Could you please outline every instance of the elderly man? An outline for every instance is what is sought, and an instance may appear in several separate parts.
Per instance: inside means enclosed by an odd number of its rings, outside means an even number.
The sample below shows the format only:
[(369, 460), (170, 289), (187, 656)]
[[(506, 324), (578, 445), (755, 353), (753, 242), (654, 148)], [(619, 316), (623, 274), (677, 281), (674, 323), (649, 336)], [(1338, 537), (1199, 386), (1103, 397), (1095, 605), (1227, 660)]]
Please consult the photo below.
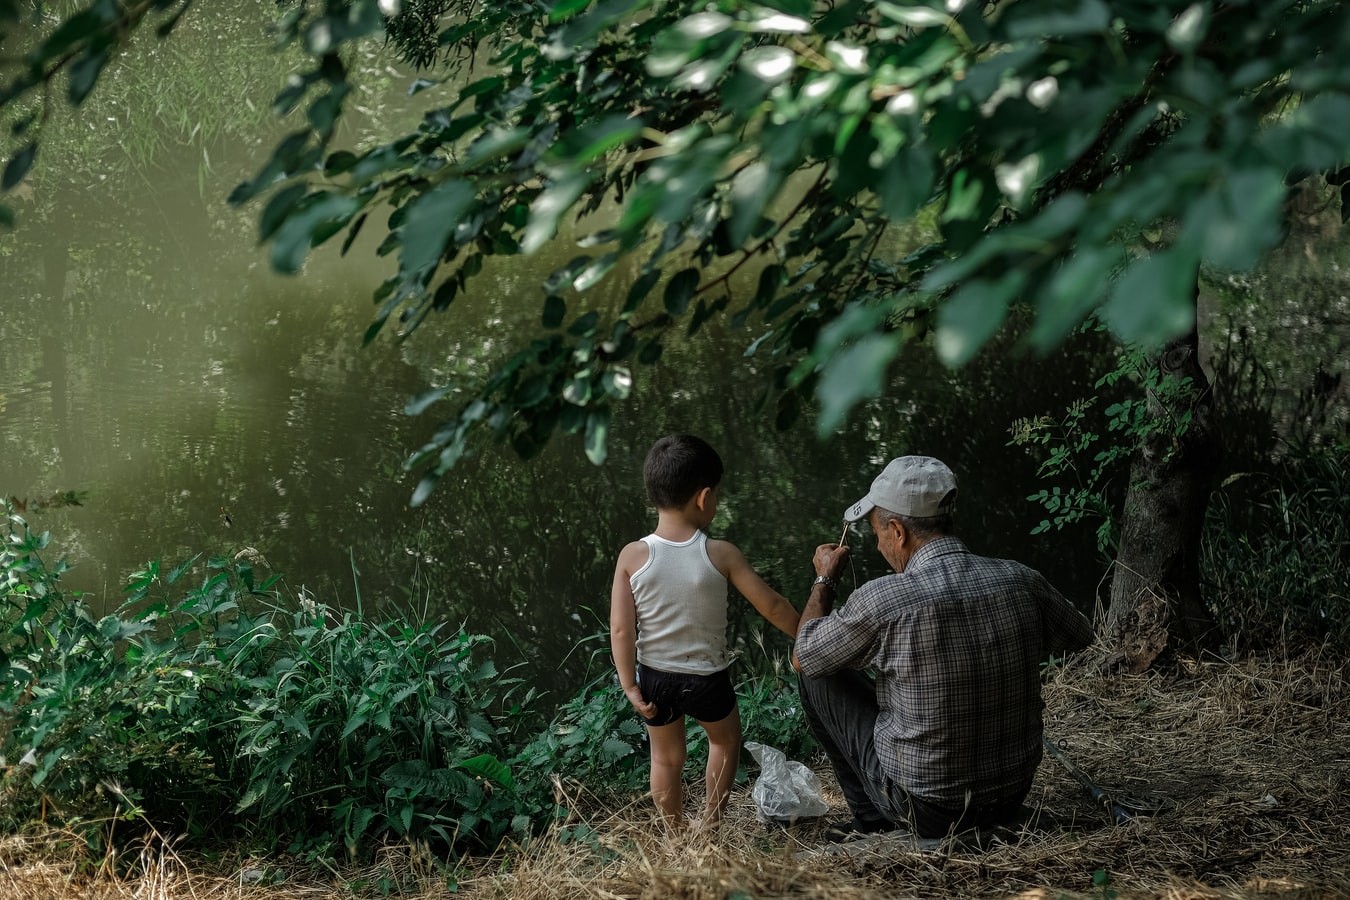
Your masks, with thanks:
[(881, 554), (896, 571), (857, 587), (843, 607), (833, 612), (836, 582), (848, 555), (847, 546), (822, 545), (815, 554), (816, 577), (796, 638), (793, 661), (800, 674), (800, 693), (809, 724), (830, 759), (854, 819), (831, 836), (907, 827), (923, 838), (1009, 823), (1017, 818), (1042, 754), (1041, 664), (1049, 654), (1084, 648), (1093, 638), (1091, 624), (1041, 574), (1019, 563), (974, 555), (951, 533), (957, 481), (947, 465), (931, 457), (907, 456), (892, 460), (874, 481), (868, 494), (845, 512), (847, 522), (869, 519)]

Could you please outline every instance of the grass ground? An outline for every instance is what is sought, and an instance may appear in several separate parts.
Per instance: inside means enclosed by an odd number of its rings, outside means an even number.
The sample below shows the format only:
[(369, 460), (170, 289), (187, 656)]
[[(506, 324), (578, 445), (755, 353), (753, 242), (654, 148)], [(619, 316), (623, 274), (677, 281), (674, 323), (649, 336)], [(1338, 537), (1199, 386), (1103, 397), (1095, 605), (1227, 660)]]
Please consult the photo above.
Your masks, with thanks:
[[(1066, 769), (1047, 755), (1029, 799), (1027, 822), (980, 850), (951, 841), (923, 850), (899, 836), (857, 845), (825, 845), (820, 819), (786, 830), (757, 822), (748, 787), (735, 793), (727, 820), (715, 832), (663, 836), (650, 822), (650, 803), (641, 797), (616, 810), (576, 789), (573, 820), (527, 848), (511, 847), (491, 857), (445, 862), (411, 848), (389, 848), (370, 866), (342, 871), (302, 866), (285, 859), (196, 859), (159, 843), (117, 860), (91, 860), (61, 835), (27, 835), (0, 840), (0, 898), (7, 900), (69, 900), (73, 898), (182, 900), (323, 900), (396, 894), (416, 900), (454, 896), (540, 900), (555, 898), (947, 898), (966, 897), (1165, 898), (1169, 900), (1350, 898), (1350, 660), (1318, 651), (1293, 660), (1181, 661), (1167, 671), (1141, 676), (1105, 676), (1077, 668), (1059, 672), (1046, 687), (1046, 732), (1103, 788), (1165, 803), (1162, 812), (1116, 825)], [(843, 815), (840, 800), (826, 785), (834, 819)]]

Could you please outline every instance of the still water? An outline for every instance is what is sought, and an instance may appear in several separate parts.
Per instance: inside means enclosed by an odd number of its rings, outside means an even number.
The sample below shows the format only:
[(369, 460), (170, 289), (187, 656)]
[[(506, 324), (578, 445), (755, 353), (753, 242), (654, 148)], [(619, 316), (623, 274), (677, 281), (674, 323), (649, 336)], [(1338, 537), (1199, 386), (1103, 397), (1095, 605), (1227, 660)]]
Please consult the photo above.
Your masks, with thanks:
[[(696, 343), (671, 348), (659, 368), (639, 370), (635, 396), (617, 415), (607, 464), (590, 466), (577, 440), (558, 439), (539, 458), (525, 463), (492, 445), (451, 473), (424, 507), (408, 508), (415, 480), (400, 463), (434, 431), (437, 408), (417, 418), (402, 413), (409, 399), (454, 373), (481, 371), (482, 363), (538, 327), (540, 279), (575, 253), (565, 245), (484, 272), (467, 296), (402, 344), (387, 336), (364, 348), (361, 342), (387, 262), (359, 243), (346, 259), (321, 250), (298, 278), (273, 275), (253, 235), (257, 209), (230, 210), (222, 198), (265, 159), (275, 127), (232, 102), (206, 111), (195, 129), (164, 96), (192, 95), (193, 46), (224, 29), (243, 49), (221, 94), (266, 99), (285, 70), (266, 48), (256, 17), (197, 21), (176, 64), (161, 57), (109, 87), (109, 98), (64, 124), (67, 155), (48, 153), (19, 202), (20, 228), (0, 235), (0, 494), (30, 503), (27, 519), (77, 565), (66, 580), (103, 609), (117, 606), (125, 578), (148, 560), (257, 551), (294, 592), (384, 615), (428, 614), (497, 638), (501, 660), (523, 662), (526, 676), (543, 685), (575, 683), (599, 643), (588, 640), (605, 622), (614, 555), (653, 524), (640, 481), (641, 460), (650, 441), (671, 430), (695, 431), (719, 448), (727, 464), (723, 509), (711, 531), (738, 543), (759, 570), (800, 606), (810, 582), (811, 549), (838, 536), (841, 514), (892, 455), (923, 452), (947, 459), (962, 482), (959, 529), (975, 551), (1015, 557), (1040, 568), (1082, 607), (1089, 608), (1104, 570), (1087, 533), (1030, 538), (1039, 510), (1023, 498), (1037, 488), (1034, 460), (1006, 443), (1015, 417), (1061, 412), (1106, 365), (1090, 346), (1045, 359), (982, 359), (954, 377), (920, 349), (900, 365), (884, 398), (856, 412), (833, 439), (818, 442), (807, 420), (782, 433), (758, 407), (764, 380), (744, 352), (763, 326), (707, 328)], [(392, 62), (375, 52), (363, 64), (386, 80), (389, 94), (361, 97), (357, 144), (399, 120), (400, 77)], [(883, 571), (869, 535), (855, 534), (854, 583)], [(80, 491), (82, 506), (39, 509), (41, 499), (66, 491)]]

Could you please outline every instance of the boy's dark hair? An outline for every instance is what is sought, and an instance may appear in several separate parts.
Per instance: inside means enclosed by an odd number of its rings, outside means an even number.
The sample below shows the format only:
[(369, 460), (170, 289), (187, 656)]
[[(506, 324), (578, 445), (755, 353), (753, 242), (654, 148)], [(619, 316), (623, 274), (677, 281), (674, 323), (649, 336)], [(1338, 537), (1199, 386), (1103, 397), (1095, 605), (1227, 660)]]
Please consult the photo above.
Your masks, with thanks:
[(716, 451), (705, 441), (693, 435), (673, 434), (658, 439), (649, 450), (643, 466), (644, 481), (650, 501), (659, 509), (672, 509), (682, 507), (702, 489), (716, 487), (723, 476), (723, 463)]

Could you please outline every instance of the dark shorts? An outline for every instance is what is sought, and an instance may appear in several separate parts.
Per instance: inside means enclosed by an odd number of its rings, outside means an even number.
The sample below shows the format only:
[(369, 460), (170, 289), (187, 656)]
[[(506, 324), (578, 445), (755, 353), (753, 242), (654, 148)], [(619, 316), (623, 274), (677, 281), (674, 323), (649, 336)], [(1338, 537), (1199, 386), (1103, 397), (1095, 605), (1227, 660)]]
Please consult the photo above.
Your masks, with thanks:
[(670, 673), (650, 668), (639, 663), (637, 669), (637, 679), (644, 698), (657, 706), (656, 716), (650, 719), (643, 717), (648, 726), (665, 726), (689, 716), (701, 722), (718, 722), (730, 715), (736, 707), (737, 699), (727, 670), (707, 675)]

